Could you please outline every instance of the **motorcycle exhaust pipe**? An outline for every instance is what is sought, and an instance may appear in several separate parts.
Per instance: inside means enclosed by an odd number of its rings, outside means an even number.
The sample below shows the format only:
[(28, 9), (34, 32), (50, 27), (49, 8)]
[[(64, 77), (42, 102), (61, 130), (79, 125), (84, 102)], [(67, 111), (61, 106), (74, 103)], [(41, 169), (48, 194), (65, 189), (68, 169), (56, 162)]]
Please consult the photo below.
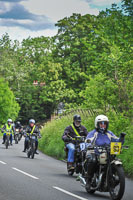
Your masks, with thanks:
[(85, 187), (86, 183), (85, 179), (80, 175), (79, 176), (80, 182), (83, 184), (81, 185)]

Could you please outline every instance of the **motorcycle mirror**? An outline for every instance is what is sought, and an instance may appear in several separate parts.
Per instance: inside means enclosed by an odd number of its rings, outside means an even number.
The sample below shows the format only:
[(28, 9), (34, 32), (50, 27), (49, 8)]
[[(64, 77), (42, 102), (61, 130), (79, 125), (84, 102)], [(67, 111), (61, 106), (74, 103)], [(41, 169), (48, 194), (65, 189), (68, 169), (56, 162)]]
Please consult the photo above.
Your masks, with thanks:
[(120, 132), (120, 138), (124, 138), (126, 134), (127, 133), (122, 132), (121, 134)]

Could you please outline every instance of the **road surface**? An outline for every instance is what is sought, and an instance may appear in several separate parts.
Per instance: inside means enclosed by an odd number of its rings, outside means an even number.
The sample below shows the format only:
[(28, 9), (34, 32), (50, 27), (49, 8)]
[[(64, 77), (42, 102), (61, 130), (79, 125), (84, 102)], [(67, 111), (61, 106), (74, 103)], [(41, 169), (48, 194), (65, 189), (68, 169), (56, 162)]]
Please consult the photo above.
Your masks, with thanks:
[[(5, 145), (2, 145), (2, 140), (0, 140), (0, 200), (109, 200), (110, 198), (109, 193), (101, 193), (97, 192), (92, 195), (87, 194), (84, 188), (80, 183), (76, 181), (76, 174), (72, 177), (67, 175), (66, 167), (66, 163), (55, 159), (43, 154), (43, 153), (39, 152), (39, 155), (35, 155), (35, 159), (31, 159), (27, 158), (26, 153), (22, 152), (23, 148), (24, 138), (23, 137), (19, 144), (13, 144), (13, 146), (9, 146), (9, 149), (5, 149)], [(122, 200), (133, 200), (133, 181), (129, 179), (126, 179), (126, 187), (124, 196)]]

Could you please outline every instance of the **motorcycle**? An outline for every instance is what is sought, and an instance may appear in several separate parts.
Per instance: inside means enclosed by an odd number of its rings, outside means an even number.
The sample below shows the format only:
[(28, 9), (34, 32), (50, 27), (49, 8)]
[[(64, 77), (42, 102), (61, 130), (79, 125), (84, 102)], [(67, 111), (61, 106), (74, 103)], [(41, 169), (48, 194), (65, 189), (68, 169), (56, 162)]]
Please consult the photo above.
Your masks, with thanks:
[[(77, 136), (73, 139), (72, 137), (71, 139), (74, 140), (75, 147), (74, 160), (74, 168), (70, 169), (72, 168), (69, 168), (68, 163), (67, 161), (67, 169), (68, 175), (72, 176), (74, 173), (75, 172), (77, 174), (82, 172), (82, 161), (84, 157), (84, 151), (80, 150), (83, 149), (84, 149), (85, 141), (85, 136)], [(68, 156), (68, 150), (66, 146), (64, 149), (66, 153), (66, 159)]]
[(30, 156), (33, 160), (34, 158), (36, 148), (35, 145), (36, 141), (36, 137), (37, 137), (35, 133), (33, 133), (33, 134), (28, 136), (29, 138), (29, 142), (27, 152), (27, 157), (30, 158)]
[(15, 143), (16, 144), (18, 144), (19, 138), (19, 129), (15, 129), (14, 137)]
[(15, 144), (19, 144), (17, 143), (21, 140), (23, 132), (23, 129), (17, 129), (16, 127), (14, 135)]
[[(88, 193), (92, 194), (96, 191), (105, 192), (109, 192), (112, 200), (120, 200), (123, 196), (125, 188), (125, 178), (124, 171), (123, 169), (121, 160), (115, 156), (120, 154), (122, 149), (128, 149), (128, 146), (122, 146), (122, 142), (110, 142), (112, 143), (108, 146), (103, 147), (103, 146), (93, 146), (88, 147), (85, 153), (86, 154), (85, 159), (83, 162), (82, 175), (79, 176), (81, 182), (85, 188)], [(89, 169), (88, 165), (90, 153), (96, 156), (96, 160), (97, 164), (94, 172), (92, 177), (88, 184), (89, 175), (88, 174)]]

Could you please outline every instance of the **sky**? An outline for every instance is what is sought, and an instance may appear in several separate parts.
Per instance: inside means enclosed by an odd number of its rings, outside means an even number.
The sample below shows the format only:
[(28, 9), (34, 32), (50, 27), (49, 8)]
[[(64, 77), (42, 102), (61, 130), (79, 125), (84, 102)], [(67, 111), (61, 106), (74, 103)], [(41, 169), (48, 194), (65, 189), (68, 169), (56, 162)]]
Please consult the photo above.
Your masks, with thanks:
[(120, 4), (121, 0), (0, 0), (0, 38), (1, 38), (3, 34), (8, 33), (8, 34), (12, 40), (19, 40), (20, 42), (24, 39), (29, 38), (27, 37), (53, 36), (57, 34), (57, 27), (55, 27), (55, 24), (60, 20), (66, 17), (70, 17), (73, 13), (79, 13), (82, 15), (88, 14), (97, 15), (99, 14), (99, 11), (104, 10), (111, 7), (111, 4), (115, 3), (118, 5)]

